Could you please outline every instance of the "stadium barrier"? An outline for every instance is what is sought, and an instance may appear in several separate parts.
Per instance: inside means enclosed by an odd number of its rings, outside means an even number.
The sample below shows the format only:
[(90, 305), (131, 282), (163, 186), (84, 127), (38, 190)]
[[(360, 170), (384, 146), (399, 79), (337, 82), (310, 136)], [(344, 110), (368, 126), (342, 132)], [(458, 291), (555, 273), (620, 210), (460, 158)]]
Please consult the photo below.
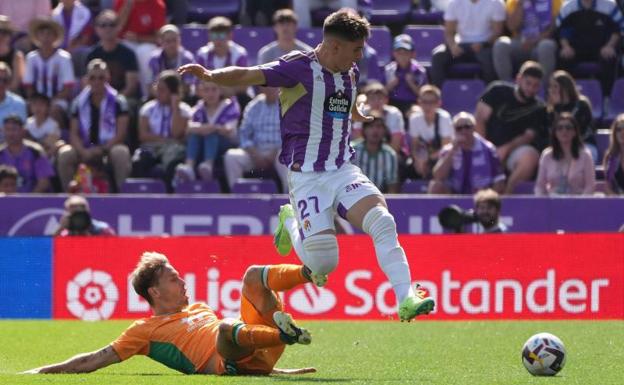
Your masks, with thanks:
[[(108, 222), (122, 236), (196, 235), (269, 235), (276, 225), (279, 206), (286, 203), (286, 195), (209, 195), (195, 196), (183, 195), (99, 196), (95, 195), (88, 198), (95, 218)], [(522, 197), (511, 196), (503, 199), (502, 219), (512, 233), (529, 232), (554, 232), (560, 230), (567, 232), (604, 232), (617, 231), (624, 221), (624, 199), (618, 198), (569, 197), (554, 198)], [(5, 196), (0, 201), (0, 211), (4, 217), (0, 224), (0, 236), (34, 236), (51, 235), (57, 227), (63, 211), (64, 195)], [(435, 197), (419, 195), (396, 195), (387, 197), (390, 209), (394, 214), (399, 234), (435, 234), (443, 232), (437, 220), (437, 214), (443, 207), (454, 204), (466, 209), (473, 207), (472, 197)], [(352, 233), (354, 229), (346, 228), (347, 233)]]
[[(420, 283), (437, 301), (437, 310), (426, 320), (565, 319), (624, 319), (624, 234), (573, 234), (557, 235), (535, 234), (531, 235), (479, 235), (402, 236), (401, 240), (410, 260), (413, 280)], [(135, 294), (130, 283), (130, 274), (144, 250), (164, 252), (184, 278), (191, 301), (205, 301), (222, 316), (237, 317), (242, 275), (251, 264), (297, 263), (296, 256), (279, 257), (273, 249), (271, 237), (264, 236), (132, 238), (80, 238), (34, 239), (0, 239), (2, 260), (0, 288), (0, 318), (43, 318), (95, 320), (140, 318), (150, 315), (147, 303)], [(287, 308), (297, 319), (394, 319), (395, 300), (392, 289), (378, 267), (371, 241), (365, 236), (340, 236), (341, 261), (326, 287), (318, 288), (308, 284), (286, 293), (283, 298)]]

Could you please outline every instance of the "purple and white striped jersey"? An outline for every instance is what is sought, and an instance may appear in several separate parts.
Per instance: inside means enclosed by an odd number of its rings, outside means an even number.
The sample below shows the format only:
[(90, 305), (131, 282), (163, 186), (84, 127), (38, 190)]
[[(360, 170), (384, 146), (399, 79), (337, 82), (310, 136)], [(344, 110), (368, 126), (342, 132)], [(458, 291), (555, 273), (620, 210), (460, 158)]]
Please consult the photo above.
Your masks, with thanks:
[(351, 127), (351, 108), (356, 99), (359, 70), (355, 64), (346, 72), (332, 73), (321, 66), (314, 51), (294, 51), (275, 61), (259, 66), (264, 74), (267, 86), (281, 87), (280, 98), (282, 148), (279, 161), (289, 167), (296, 163), (300, 165), (302, 172), (335, 170), (353, 158), (354, 151), (349, 142)]

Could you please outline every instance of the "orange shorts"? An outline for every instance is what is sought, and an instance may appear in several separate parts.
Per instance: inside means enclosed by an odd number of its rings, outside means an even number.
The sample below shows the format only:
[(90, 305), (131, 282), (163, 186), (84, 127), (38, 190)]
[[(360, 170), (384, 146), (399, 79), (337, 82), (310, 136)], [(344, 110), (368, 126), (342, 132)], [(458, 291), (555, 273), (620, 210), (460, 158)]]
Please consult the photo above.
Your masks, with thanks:
[[(238, 374), (270, 374), (285, 349), (285, 344), (271, 348), (257, 349), (251, 355), (236, 362), (236, 366)], [(241, 315), (241, 319), (244, 323), (254, 325), (262, 325), (274, 327), (274, 324), (270, 324), (264, 320), (261, 314), (245, 296), (241, 294), (241, 306), (240, 311)], [(278, 301), (277, 310), (283, 310), (283, 304), (280, 297), (276, 294)]]

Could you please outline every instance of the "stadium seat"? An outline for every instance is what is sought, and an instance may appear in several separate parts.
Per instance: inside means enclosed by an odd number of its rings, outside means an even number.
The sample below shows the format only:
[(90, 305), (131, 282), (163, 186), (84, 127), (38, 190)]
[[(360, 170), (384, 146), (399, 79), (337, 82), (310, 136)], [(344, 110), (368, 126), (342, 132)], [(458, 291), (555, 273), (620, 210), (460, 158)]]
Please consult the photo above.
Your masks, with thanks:
[(194, 54), (196, 53), (198, 49), (205, 45), (208, 41), (208, 31), (206, 26), (195, 23), (184, 25), (181, 30), (181, 42), (184, 48)]
[(420, 25), (409, 25), (405, 27), (403, 32), (411, 36), (414, 43), (417, 60), (425, 65), (430, 65), (432, 54), (433, 49), (439, 45), (444, 43), (444, 30), (442, 26)]
[(371, 3), (372, 7), (371, 14), (371, 24), (384, 25), (392, 23), (405, 23), (410, 15), (411, 9), (411, 0), (372, 0)]
[(442, 90), (442, 107), (452, 115), (462, 111), (474, 113), (479, 98), (485, 89), (485, 83), (479, 79), (448, 79), (443, 83)]
[(420, 8), (415, 8), (411, 10), (409, 22), (417, 24), (435, 25), (439, 25), (443, 24), (443, 18), (444, 12), (435, 10), (427, 10)]
[(314, 27), (309, 28), (299, 28), (296, 33), (296, 38), (309, 45), (314, 48), (322, 41), (322, 28)]
[(383, 66), (388, 63), (392, 60), (392, 36), (390, 30), (385, 26), (373, 26), (371, 29), (371, 35), (368, 41), (368, 44), (377, 51), (379, 65)]
[(601, 162), (607, 149), (608, 149), (610, 137), (610, 129), (598, 129), (595, 136), (599, 158)]
[(583, 61), (575, 65), (571, 70), (571, 74), (576, 78), (585, 78), (596, 77), (601, 73), (601, 67), (598, 61)]
[(514, 189), (513, 194), (516, 195), (534, 195), (535, 183), (532, 181), (526, 181), (524, 182), (520, 182)]
[(608, 104), (608, 108), (605, 121), (604, 123), (608, 125), (621, 113), (624, 113), (624, 78), (618, 78), (614, 84), (609, 98)]
[(595, 166), (595, 176), (596, 180), (605, 180), (605, 170), (603, 165), (601, 164)]
[(425, 180), (413, 180), (407, 179), (409, 180), (404, 181), (401, 187), (401, 193), (408, 194), (426, 194), (428, 190), (429, 181)]
[(258, 51), (265, 45), (275, 40), (275, 35), (273, 29), (270, 27), (245, 27), (237, 26), (233, 31), (233, 41), (244, 47), (247, 51), (249, 65), (254, 65), (258, 64), (257, 61)]
[(209, 182), (203, 181), (194, 181), (184, 182), (176, 185), (174, 191), (179, 194), (211, 194), (220, 193), (221, 191), (218, 181), (214, 180)]
[(603, 112), (603, 95), (601, 86), (599, 81), (595, 79), (577, 79), (576, 82), (578, 90), (588, 98), (591, 103), (592, 107), (592, 112), (594, 119), (601, 119)]
[(163, 194), (166, 193), (166, 188), (165, 184), (162, 180), (158, 179), (142, 178), (127, 178), (124, 182), (121, 188), (121, 193), (132, 194), (159, 193)]
[(214, 16), (224, 16), (229, 18), (235, 23), (240, 12), (240, 0), (188, 0), (188, 11), (187, 20), (193, 22), (205, 23)]
[(243, 178), (239, 178), (232, 188), (232, 193), (238, 194), (261, 193), (269, 194), (273, 194), (277, 193), (277, 187), (272, 179)]
[(481, 65), (477, 62), (458, 62), (450, 65), (448, 71), (448, 76), (452, 78), (479, 78), (481, 75)]
[(321, 7), (323, 8), (315, 9), (311, 10), (311, 19), (313, 23), (313, 25), (322, 25), (326, 17), (330, 15), (334, 10), (330, 8), (326, 7)]
[(599, 180), (601, 181), (596, 181), (595, 186), (595, 192), (604, 193), (606, 193), (606, 188), (607, 182), (603, 180)]

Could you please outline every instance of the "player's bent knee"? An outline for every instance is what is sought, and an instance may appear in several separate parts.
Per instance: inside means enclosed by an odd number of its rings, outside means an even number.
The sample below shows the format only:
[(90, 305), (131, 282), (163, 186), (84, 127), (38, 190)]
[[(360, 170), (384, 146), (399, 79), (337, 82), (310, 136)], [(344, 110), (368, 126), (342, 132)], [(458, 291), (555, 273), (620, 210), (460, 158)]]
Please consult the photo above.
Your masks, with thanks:
[(252, 287), (262, 285), (262, 274), (265, 267), (258, 265), (253, 265), (248, 267), (243, 276), (243, 282), (244, 286), (248, 287)]
[(385, 207), (381, 206), (376, 206), (371, 209), (368, 212), (364, 217), (362, 225), (363, 231), (372, 236), (373, 240), (376, 244), (384, 240), (384, 238), (396, 238), (397, 236), (396, 224), (393, 217)]
[(303, 239), (303, 247), (306, 254), (306, 265), (311, 269), (313, 273), (326, 275), (334, 271), (338, 263), (338, 243), (335, 234), (316, 234)]

